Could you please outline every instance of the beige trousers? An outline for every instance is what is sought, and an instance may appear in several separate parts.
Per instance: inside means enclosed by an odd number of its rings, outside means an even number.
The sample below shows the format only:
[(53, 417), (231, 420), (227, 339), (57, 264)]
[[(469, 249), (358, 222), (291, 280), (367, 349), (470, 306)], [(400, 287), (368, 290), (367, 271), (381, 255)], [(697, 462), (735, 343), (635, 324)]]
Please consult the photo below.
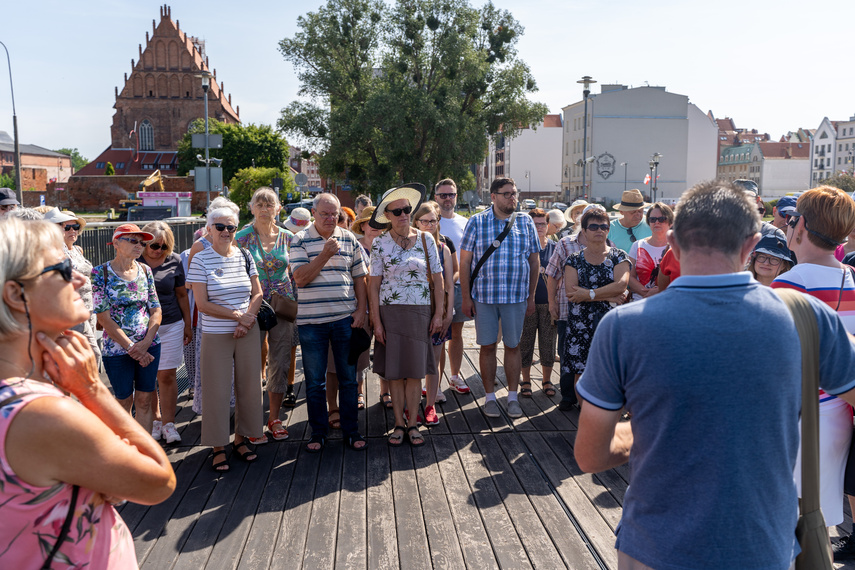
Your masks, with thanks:
[(286, 393), (291, 359), (291, 350), (295, 324), (280, 318), (277, 325), (268, 331), (260, 331), (259, 342), (263, 343), (265, 336), (268, 340), (267, 367), (267, 391), (274, 393)]

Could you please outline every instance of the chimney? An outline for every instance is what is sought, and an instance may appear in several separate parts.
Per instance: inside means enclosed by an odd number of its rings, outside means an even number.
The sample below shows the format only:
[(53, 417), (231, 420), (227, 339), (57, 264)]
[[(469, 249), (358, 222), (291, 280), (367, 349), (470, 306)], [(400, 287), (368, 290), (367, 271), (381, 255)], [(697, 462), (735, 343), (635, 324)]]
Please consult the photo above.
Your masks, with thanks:
[(231, 95), (229, 92), (228, 96), (228, 100), (230, 106), (231, 104)]
[(237, 116), (240, 117), (240, 110), (239, 106), (237, 106), (236, 111)]

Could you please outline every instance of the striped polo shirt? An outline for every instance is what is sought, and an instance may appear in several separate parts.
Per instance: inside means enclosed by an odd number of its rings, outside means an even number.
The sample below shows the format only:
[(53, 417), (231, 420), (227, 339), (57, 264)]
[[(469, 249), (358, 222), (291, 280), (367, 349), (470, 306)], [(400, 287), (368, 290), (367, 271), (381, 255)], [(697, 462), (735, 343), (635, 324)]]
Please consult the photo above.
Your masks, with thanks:
[[(224, 257), (211, 248), (205, 249), (193, 257), (186, 279), (188, 283), (206, 284), (208, 301), (231, 310), (246, 312), (249, 307), (251, 292), (251, 281), (247, 273), (246, 259), (239, 248), (234, 246), (230, 257)], [(210, 316), (200, 311), (200, 325), (203, 333), (216, 334), (234, 334), (238, 321)], [(251, 275), (257, 275), (257, 269), (250, 255), (249, 271)]]
[[(315, 279), (304, 287), (298, 287), (298, 310), (297, 325), (320, 324), (336, 321), (351, 315), (357, 308), (354, 286), (354, 280), (363, 277), (367, 274), (365, 261), (362, 250), (354, 234), (337, 226), (331, 236), (339, 242), (340, 251), (329, 260)], [(293, 237), (289, 253), (291, 266), (294, 271), (314, 260), (322, 251), (327, 240), (317, 232), (314, 223), (305, 230), (300, 231)]]

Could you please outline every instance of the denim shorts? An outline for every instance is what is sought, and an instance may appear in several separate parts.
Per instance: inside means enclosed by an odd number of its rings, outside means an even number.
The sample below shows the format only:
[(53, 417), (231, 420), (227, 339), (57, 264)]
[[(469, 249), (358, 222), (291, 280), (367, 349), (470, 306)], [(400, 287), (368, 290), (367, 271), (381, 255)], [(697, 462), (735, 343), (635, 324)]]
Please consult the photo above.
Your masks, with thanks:
[(462, 310), (462, 292), (460, 283), (456, 283), (454, 286), (454, 302), (452, 323), (460, 323), (473, 320), (472, 318), (465, 315)]
[(154, 361), (144, 368), (139, 363), (127, 354), (114, 356), (103, 356), (104, 367), (113, 389), (116, 399), (123, 400), (133, 396), (135, 390), (141, 392), (153, 392), (156, 388), (157, 375), (161, 349), (161, 344), (149, 346), (148, 352), (154, 357)]
[(497, 304), (490, 304), (474, 301), (475, 311), (476, 343), (481, 346), (494, 344), (498, 342), (500, 321), (501, 321), (502, 342), (506, 348), (515, 348), (519, 344), (524, 323), (527, 301), (515, 303)]

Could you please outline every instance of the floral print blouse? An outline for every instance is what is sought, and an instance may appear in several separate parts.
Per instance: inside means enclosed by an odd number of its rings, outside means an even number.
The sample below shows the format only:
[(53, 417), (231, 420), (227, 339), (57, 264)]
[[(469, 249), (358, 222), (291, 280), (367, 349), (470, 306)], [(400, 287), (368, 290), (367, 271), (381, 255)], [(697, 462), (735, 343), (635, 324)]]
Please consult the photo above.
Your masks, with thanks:
[[(99, 313), (109, 310), (110, 317), (123, 331), (133, 343), (143, 340), (148, 330), (148, 325), (151, 309), (161, 308), (156, 291), (153, 275), (149, 267), (134, 261), (138, 273), (133, 280), (127, 281), (118, 276), (112, 269), (110, 262), (94, 267), (91, 274), (93, 289), (93, 312)], [(113, 356), (126, 355), (127, 351), (117, 342), (105, 334), (103, 338), (103, 356)], [(155, 335), (152, 345), (160, 344), (159, 336)]]
[(258, 234), (251, 224), (236, 233), (236, 240), (239, 245), (249, 251), (255, 261), (264, 299), (269, 302), (274, 291), (293, 300), (296, 300), (296, 291), (288, 270), (289, 259), (288, 254), (293, 236), (293, 233), (283, 228), (279, 228), (279, 233), (274, 246), (270, 252), (265, 252), (260, 242)]
[(425, 235), (432, 275), (442, 272), (436, 244), (431, 234), (419, 231), (415, 239), (415, 244), (405, 250), (400, 247), (391, 236), (391, 230), (374, 240), (371, 247), (370, 264), (370, 277), (381, 276), (380, 301), (381, 305), (431, 305), (430, 292), (426, 268), (425, 253), (422, 243), (421, 235)]
[[(4, 444), (9, 427), (18, 412), (28, 403), (38, 398), (49, 396), (66, 398), (56, 387), (43, 382), (17, 378), (0, 381), (0, 403), (13, 396), (20, 396), (0, 407), (0, 469), (3, 473), (0, 488), (0, 568), (18, 569), (40, 568), (56, 543), (71, 503), (72, 485), (60, 482), (51, 487), (36, 487), (19, 479), (7, 461)], [(138, 567), (131, 533), (113, 506), (106, 502), (100, 493), (81, 487), (66, 541), (54, 557), (51, 567), (55, 569), (87, 568), (134, 569)]]

